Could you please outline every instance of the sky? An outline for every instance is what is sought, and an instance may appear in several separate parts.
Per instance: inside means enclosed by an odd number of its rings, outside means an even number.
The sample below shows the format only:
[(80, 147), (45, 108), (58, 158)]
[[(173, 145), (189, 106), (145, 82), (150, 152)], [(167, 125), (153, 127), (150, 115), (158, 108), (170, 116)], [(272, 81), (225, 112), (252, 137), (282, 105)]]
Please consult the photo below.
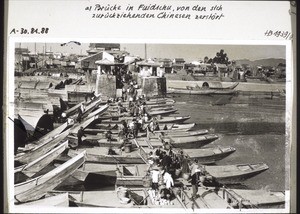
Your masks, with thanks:
[[(168, 58), (172, 59), (177, 58), (184, 58), (186, 62), (191, 62), (195, 60), (204, 59), (205, 55), (212, 59), (219, 50), (224, 48), (224, 52), (228, 54), (227, 55), (230, 60), (246, 59), (253, 60), (271, 58), (286, 58), (285, 51), (285, 46), (273, 45), (223, 45), (193, 44), (146, 44), (147, 58)], [(59, 43), (46, 43), (46, 47), (47, 51), (81, 54), (86, 55), (89, 48), (89, 43), (85, 43), (78, 45), (74, 43), (70, 43), (64, 46)], [(145, 58), (145, 44), (121, 44), (121, 50), (125, 50), (132, 55), (137, 55), (141, 57), (141, 58)], [(40, 53), (44, 51), (45, 43), (16, 43), (16, 47), (28, 48), (30, 52), (35, 52), (35, 50)]]

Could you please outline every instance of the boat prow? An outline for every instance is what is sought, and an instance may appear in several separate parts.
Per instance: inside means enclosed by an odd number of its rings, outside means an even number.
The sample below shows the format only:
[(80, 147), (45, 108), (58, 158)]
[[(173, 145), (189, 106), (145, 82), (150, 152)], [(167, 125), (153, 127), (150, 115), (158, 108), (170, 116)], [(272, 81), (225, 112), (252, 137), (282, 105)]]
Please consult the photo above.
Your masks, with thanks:
[(243, 181), (253, 177), (269, 169), (269, 167), (264, 163), (259, 163), (255, 164), (238, 164), (234, 165), (214, 166), (206, 166), (206, 170), (218, 183), (227, 184), (241, 183)]

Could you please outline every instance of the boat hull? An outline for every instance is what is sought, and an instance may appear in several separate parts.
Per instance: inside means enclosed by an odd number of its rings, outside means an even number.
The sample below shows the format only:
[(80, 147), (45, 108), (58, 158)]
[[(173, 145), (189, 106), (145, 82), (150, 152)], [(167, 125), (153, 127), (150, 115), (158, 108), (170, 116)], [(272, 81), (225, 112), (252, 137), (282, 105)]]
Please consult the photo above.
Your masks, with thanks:
[(196, 136), (178, 137), (180, 138), (171, 137), (173, 138), (169, 137), (164, 138), (164, 141), (171, 144), (172, 145), (177, 148), (199, 148), (204, 146), (216, 140), (218, 137), (217, 135), (209, 134), (211, 135)]
[[(235, 152), (237, 150), (234, 148), (231, 147), (227, 148), (213, 148), (201, 149), (194, 151), (195, 155), (194, 153), (193, 155), (193, 151), (185, 150), (183, 151), (192, 159), (197, 159), (199, 163), (204, 164), (214, 164), (214, 163), (223, 159)], [(194, 150), (196, 149), (192, 149), (190, 150)], [(200, 151), (203, 150), (202, 152)], [(192, 156), (191, 154), (192, 152)]]
[(70, 175), (84, 163), (84, 152), (83, 152), (60, 166), (49, 172), (41, 176), (19, 184), (16, 184), (14, 188), (14, 198), (16, 203), (26, 202), (33, 201), (39, 199), (45, 195), (47, 191), (49, 191), (53, 189), (61, 183), (65, 179)]
[(235, 165), (215, 166), (206, 166), (206, 171), (212, 176), (213, 180), (219, 183), (224, 184), (235, 184), (240, 183), (257, 175), (267, 170), (268, 170), (268, 166), (266, 164), (262, 163), (257, 163), (259, 164), (241, 164)]

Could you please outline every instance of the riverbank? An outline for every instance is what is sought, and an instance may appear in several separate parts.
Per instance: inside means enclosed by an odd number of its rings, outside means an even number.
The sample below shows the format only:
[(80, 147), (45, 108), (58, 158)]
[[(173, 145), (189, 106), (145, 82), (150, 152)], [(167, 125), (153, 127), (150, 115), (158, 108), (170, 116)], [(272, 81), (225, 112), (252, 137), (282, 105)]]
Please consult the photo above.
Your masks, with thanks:
[[(245, 92), (278, 92), (278, 90), (285, 90), (285, 83), (262, 83), (244, 82), (240, 82), (238, 86), (234, 90)], [(201, 87), (204, 82), (207, 82), (205, 81), (193, 81), (175, 80), (171, 80), (167, 78), (167, 88), (182, 88), (186, 89), (187, 86), (194, 87), (197, 85)], [(228, 87), (236, 83), (234, 82), (221, 82), (222, 86), (224, 87)], [(215, 82), (217, 81), (212, 81)]]

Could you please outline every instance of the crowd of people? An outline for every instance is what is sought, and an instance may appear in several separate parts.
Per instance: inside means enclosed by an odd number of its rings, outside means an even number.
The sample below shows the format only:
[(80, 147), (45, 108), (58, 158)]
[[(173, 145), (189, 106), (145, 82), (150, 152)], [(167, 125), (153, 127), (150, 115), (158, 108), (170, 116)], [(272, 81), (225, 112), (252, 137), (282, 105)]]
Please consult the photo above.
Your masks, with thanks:
[(175, 196), (172, 190), (174, 186), (174, 180), (180, 176), (184, 174), (189, 175), (188, 179), (191, 183), (192, 187), (192, 199), (199, 197), (198, 192), (198, 186), (204, 186), (203, 184), (205, 180), (206, 171), (203, 165), (199, 165), (197, 159), (191, 160), (184, 154), (182, 150), (178, 152), (174, 152), (170, 146), (167, 150), (160, 147), (153, 152), (151, 151), (148, 156), (148, 162), (149, 166), (147, 175), (151, 177), (151, 189), (152, 189), (151, 193), (156, 202), (163, 198), (163, 204), (170, 204), (171, 201)]

